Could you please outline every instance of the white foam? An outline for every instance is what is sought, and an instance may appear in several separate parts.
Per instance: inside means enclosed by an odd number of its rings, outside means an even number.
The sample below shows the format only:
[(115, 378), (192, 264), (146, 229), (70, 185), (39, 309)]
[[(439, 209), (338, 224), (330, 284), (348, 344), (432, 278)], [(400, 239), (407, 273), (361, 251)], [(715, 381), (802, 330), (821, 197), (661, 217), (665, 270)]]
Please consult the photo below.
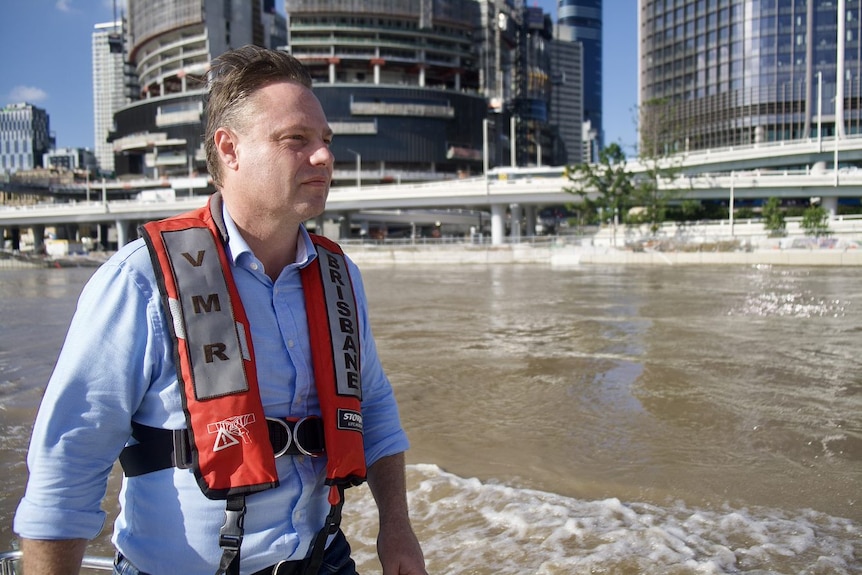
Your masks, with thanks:
[[(861, 572), (862, 564), (854, 557), (862, 557), (862, 528), (851, 521), (807, 510), (795, 513), (772, 509), (693, 509), (679, 503), (662, 506), (613, 499), (586, 501), (549, 493), (457, 477), (432, 465), (413, 465), (408, 468), (410, 506), (414, 525), (422, 541), (430, 574), (565, 574), (584, 573), (637, 574), (824, 573), (839, 575)], [(366, 487), (348, 492), (345, 526), (354, 544), (354, 554), (361, 573), (380, 573), (375, 553), (377, 521), (375, 508)]]

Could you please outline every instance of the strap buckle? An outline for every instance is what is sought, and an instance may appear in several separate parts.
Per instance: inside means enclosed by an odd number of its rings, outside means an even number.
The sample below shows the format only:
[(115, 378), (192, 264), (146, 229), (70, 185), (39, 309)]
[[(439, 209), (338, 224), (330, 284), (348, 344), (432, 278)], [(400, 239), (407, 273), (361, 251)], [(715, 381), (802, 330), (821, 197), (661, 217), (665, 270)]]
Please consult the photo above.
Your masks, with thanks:
[(219, 543), (220, 547), (226, 550), (239, 550), (243, 539), (244, 527), (244, 519), (246, 512), (246, 508), (244, 502), (240, 509), (232, 509), (229, 504), (225, 511), (225, 521), (219, 532)]
[(183, 469), (190, 469), (194, 466), (189, 434), (186, 429), (180, 429), (178, 430), (172, 430), (172, 436), (173, 450), (171, 454), (172, 463), (176, 468)]

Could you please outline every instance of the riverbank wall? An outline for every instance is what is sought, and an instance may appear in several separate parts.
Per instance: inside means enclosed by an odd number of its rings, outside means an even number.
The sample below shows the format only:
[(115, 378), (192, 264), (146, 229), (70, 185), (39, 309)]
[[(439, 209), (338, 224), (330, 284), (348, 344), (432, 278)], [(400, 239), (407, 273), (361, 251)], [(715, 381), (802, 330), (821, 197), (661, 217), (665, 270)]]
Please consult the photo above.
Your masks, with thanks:
[[(610, 265), (767, 265), (790, 266), (862, 266), (862, 241), (781, 241), (777, 240), (744, 245), (733, 250), (721, 245), (704, 245), (699, 249), (669, 249), (665, 246), (614, 247), (609, 245), (586, 245), (564, 241), (552, 240), (540, 243), (519, 243), (496, 246), (484, 244), (454, 243), (381, 244), (344, 242), (343, 246), (346, 253), (359, 265), (481, 265), (536, 264), (556, 266), (571, 266), (597, 264)], [(90, 254), (56, 257), (0, 253), (0, 270), (54, 267), (96, 267), (112, 254), (108, 252), (95, 252)]]
[(345, 245), (345, 252), (359, 265), (390, 265), (394, 264), (437, 265), (542, 264), (556, 266), (571, 266), (597, 264), (616, 265), (771, 265), (798, 266), (862, 266), (862, 248), (851, 244), (840, 246), (799, 248), (768, 245), (733, 251), (670, 251), (651, 249), (636, 250), (602, 246), (592, 246), (545, 244), (517, 244), (501, 246), (441, 245), (429, 246), (410, 246), (364, 245)]

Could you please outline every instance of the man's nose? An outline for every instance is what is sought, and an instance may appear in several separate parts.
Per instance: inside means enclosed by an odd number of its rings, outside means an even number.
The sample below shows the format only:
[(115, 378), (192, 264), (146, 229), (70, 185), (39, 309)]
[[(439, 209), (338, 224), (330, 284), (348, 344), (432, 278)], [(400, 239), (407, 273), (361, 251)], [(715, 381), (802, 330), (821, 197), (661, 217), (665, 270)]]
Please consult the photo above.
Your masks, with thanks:
[(314, 165), (323, 165), (334, 166), (334, 157), (328, 145), (321, 143), (317, 150), (312, 154), (311, 160)]

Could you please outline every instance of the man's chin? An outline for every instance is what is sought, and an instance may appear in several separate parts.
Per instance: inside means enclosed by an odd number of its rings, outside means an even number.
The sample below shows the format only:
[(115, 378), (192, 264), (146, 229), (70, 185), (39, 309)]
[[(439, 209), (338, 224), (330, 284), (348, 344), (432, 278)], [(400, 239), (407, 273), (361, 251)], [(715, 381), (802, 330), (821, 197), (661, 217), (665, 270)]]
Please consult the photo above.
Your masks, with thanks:
[(326, 206), (325, 203), (325, 199), (318, 202), (316, 201), (309, 202), (301, 206), (297, 206), (304, 220), (306, 221), (315, 219), (324, 214)]

